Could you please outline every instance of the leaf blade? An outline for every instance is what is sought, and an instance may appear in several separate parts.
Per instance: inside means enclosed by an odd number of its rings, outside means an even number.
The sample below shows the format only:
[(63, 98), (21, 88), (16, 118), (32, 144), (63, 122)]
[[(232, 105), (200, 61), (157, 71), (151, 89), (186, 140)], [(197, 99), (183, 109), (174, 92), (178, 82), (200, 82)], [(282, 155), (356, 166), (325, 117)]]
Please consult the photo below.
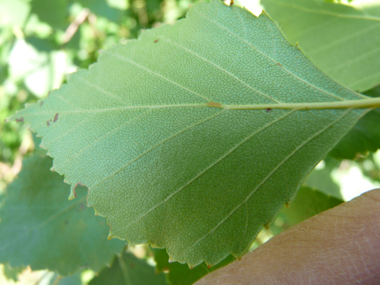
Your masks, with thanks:
[[(186, 262), (193, 266), (205, 260), (211, 266), (232, 253), (237, 256), (244, 254), (262, 226), (269, 224), (284, 204), (290, 202), (304, 177), (363, 114), (366, 110), (341, 109), (300, 111), (295, 109), (251, 110), (234, 110), (220, 109), (218, 104), (231, 105), (302, 103), (333, 103), (366, 98), (337, 84), (317, 69), (298, 49), (288, 44), (274, 22), (265, 13), (258, 18), (238, 7), (228, 7), (218, 1), (194, 5), (186, 19), (174, 25), (143, 32), (139, 40), (116, 46), (102, 53), (98, 62), (87, 71), (81, 71), (71, 76), (67, 84), (46, 99), (28, 107), (15, 116), (25, 118), (43, 138), (42, 143), (54, 158), (54, 169), (65, 176), (65, 181), (75, 186), (80, 183), (89, 187), (88, 205), (93, 206), (99, 214), (107, 217), (112, 229), (110, 236), (128, 240), (130, 244), (149, 242), (158, 247), (167, 247), (172, 260)], [(171, 43), (175, 41), (180, 43), (185, 49)]]

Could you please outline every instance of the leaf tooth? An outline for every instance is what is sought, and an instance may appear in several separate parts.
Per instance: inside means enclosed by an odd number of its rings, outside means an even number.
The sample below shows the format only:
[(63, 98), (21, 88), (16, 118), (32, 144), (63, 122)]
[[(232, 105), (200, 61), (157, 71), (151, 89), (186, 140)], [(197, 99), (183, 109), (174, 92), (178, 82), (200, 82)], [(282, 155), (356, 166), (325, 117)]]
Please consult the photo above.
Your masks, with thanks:
[(241, 260), (243, 254), (239, 253), (241, 254), (235, 254), (237, 253), (230, 252), (231, 256), (232, 254), (236, 260)]
[(112, 240), (110, 239), (118, 238), (110, 233), (112, 232), (110, 231), (108, 236), (107, 239), (108, 240)]
[(76, 185), (72, 184), (71, 183), (70, 190), (70, 194), (68, 198), (68, 200), (72, 200), (76, 198), (77, 194), (76, 196), (76, 192), (75, 189), (79, 183), (75, 184)]

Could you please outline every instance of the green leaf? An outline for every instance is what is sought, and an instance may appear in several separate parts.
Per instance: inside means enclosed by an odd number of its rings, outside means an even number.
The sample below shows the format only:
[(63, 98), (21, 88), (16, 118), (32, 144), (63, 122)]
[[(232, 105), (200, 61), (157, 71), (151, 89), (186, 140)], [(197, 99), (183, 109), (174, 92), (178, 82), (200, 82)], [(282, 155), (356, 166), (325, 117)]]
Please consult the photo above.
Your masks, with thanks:
[(380, 63), (380, 19), (380, 2), (376, 1), (365, 10), (335, 3), (328, 3), (323, 0), (260, 0), (266, 10), (279, 25), (291, 43), (297, 43), (312, 61), (328, 75), (342, 84), (354, 90), (363, 91), (370, 89), (380, 83), (380, 73), (379, 69)]
[(122, 256), (117, 256), (114, 261), (111, 267), (103, 270), (98, 276), (94, 278), (90, 281), (89, 285), (102, 285), (106, 284), (119, 285), (129, 284), (138, 285), (146, 285), (148, 284), (161, 285), (167, 284), (165, 280), (165, 275), (162, 273), (157, 274), (152, 266), (148, 265), (145, 261), (137, 258), (130, 253), (125, 252)]
[(89, 267), (96, 271), (100, 270), (103, 266), (110, 263), (115, 254), (120, 252), (126, 243), (116, 240), (107, 242), (107, 227), (105, 219), (93, 216), (93, 210), (85, 208), (86, 190), (81, 186), (77, 201), (68, 202), (66, 198), (70, 187), (62, 182), (62, 177), (48, 170), (52, 163), (51, 158), (36, 155), (25, 160), (22, 171), (13, 183), (8, 186), (7, 193), (0, 210), (0, 262), (8, 261), (11, 266), (25, 266), (30, 265), (33, 270), (46, 269), (56, 271), (62, 276), (71, 274), (83, 267)]
[[(359, 152), (363, 154), (368, 151), (373, 152), (377, 151), (380, 147), (380, 130), (379, 126), (380, 118), (380, 107), (371, 111), (361, 118), (358, 122), (342, 139), (334, 148), (329, 154), (334, 157), (342, 159), (354, 159)], [(380, 85), (375, 88), (371, 90), (366, 92), (365, 94), (372, 97), (380, 97)]]
[(72, 75), (66, 84), (46, 98), (16, 114), (13, 118), (30, 122), (32, 127), (42, 138), (42, 144), (54, 159), (53, 170), (65, 175), (65, 181), (72, 185), (71, 199), (75, 196), (75, 185), (81, 184), (89, 187), (88, 202), (100, 215), (106, 216), (111, 227), (110, 237), (125, 239), (132, 245), (150, 241), (154, 247), (166, 247), (171, 258), (195, 266), (205, 260), (208, 265), (216, 264), (231, 253), (237, 257), (244, 254), (263, 225), (268, 225), (284, 204), (290, 202), (307, 173), (313, 168), (366, 111), (353, 108), (377, 106), (380, 102), (344, 88), (330, 79), (312, 64), (297, 47), (293, 47), (286, 41), (275, 23), (264, 13), (259, 18), (236, 6), (229, 7), (218, 1), (213, 0), (192, 6), (185, 20), (181, 20), (173, 26), (169, 25), (143, 32), (140, 38), (102, 52), (99, 62)]
[(190, 285), (194, 283), (202, 277), (207, 274), (232, 262), (236, 259), (231, 255), (227, 256), (224, 260), (217, 264), (216, 266), (210, 267), (203, 263), (191, 269), (190, 269), (188, 265), (175, 262), (169, 262), (169, 257), (165, 249), (153, 249), (155, 261), (156, 261), (156, 269), (160, 272), (167, 272), (167, 279), (170, 285)]

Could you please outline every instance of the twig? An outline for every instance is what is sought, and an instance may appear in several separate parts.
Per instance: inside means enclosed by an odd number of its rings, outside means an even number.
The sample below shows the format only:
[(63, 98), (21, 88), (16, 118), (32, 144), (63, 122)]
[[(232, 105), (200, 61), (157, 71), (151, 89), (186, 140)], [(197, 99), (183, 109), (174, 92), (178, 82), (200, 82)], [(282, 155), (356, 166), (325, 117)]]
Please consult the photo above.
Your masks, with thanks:
[(74, 20), (69, 26), (66, 30), (63, 39), (63, 44), (65, 44), (70, 41), (78, 29), (80, 25), (84, 22), (89, 15), (90, 14), (90, 10), (86, 8), (84, 8), (75, 18)]

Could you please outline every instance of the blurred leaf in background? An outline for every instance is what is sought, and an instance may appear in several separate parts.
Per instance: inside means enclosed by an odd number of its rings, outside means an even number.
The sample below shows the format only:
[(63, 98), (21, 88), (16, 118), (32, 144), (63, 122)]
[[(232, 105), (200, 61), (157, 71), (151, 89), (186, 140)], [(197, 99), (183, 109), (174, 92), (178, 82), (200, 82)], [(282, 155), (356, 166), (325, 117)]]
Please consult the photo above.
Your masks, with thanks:
[(167, 284), (165, 280), (165, 274), (161, 273), (155, 273), (154, 267), (148, 264), (145, 260), (137, 258), (127, 251), (120, 256), (116, 256), (111, 267), (110, 268), (106, 268), (97, 276), (90, 281), (89, 285), (97, 285), (112, 284), (119, 285), (125, 284), (142, 285), (151, 284), (158, 285), (162, 285)]
[(34, 155), (23, 161), (23, 168), (19, 175), (8, 187), (0, 209), (0, 262), (9, 262), (11, 266), (30, 266), (33, 270), (48, 269), (56, 272), (63, 276), (71, 275), (81, 269), (88, 267), (98, 271), (104, 266), (110, 263), (114, 255), (121, 252), (125, 246), (125, 242), (118, 240), (107, 241), (107, 236), (109, 229), (104, 218), (94, 216), (93, 209), (86, 207), (86, 196), (87, 192), (84, 187), (78, 186), (78, 201), (67, 201), (70, 186), (64, 183), (61, 176), (51, 171), (52, 159), (46, 156)]

